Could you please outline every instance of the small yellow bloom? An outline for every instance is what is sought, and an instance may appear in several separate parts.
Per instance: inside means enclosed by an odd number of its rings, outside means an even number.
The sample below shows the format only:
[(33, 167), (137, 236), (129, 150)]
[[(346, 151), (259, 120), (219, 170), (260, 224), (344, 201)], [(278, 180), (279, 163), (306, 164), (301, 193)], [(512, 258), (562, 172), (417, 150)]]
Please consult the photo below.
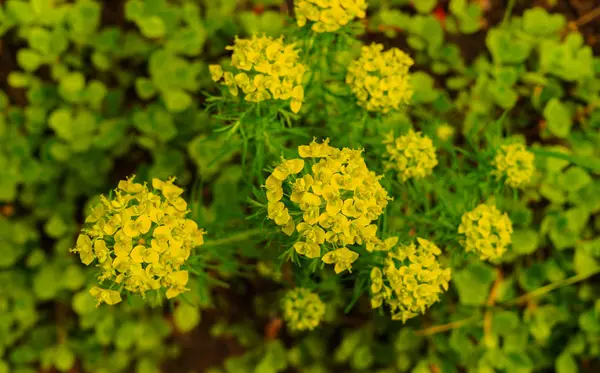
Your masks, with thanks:
[[(379, 182), (380, 177), (368, 169), (361, 154), (363, 150), (339, 149), (332, 147), (328, 144), (329, 140), (319, 143), (314, 140), (311, 144), (298, 146), (298, 152), (301, 158), (283, 161), (266, 180), (268, 218), (274, 221), (288, 235), (292, 235), (297, 226), (298, 240), (293, 247), (298, 254), (313, 258), (320, 257), (322, 244), (335, 248), (351, 245), (367, 245), (369, 250), (379, 242), (376, 236), (377, 224), (370, 224), (381, 215), (390, 199), (386, 191)], [(350, 268), (350, 264), (355, 260), (358, 254), (345, 248), (335, 251), (342, 256), (336, 261), (336, 271), (340, 272)], [(305, 158), (315, 158), (315, 162), (305, 162)], [(334, 254), (327, 253), (327, 260)]]
[(122, 300), (119, 292), (114, 290), (105, 289), (95, 286), (88, 292), (97, 299), (97, 305), (98, 307), (101, 303), (105, 303), (109, 305), (114, 305), (118, 303)]
[(516, 188), (522, 188), (528, 185), (531, 181), (535, 170), (534, 159), (534, 154), (530, 152), (521, 144), (512, 144), (508, 145), (503, 145), (498, 151), (494, 159), (493, 164), (497, 169), (493, 172), (498, 178), (506, 178), (505, 183), (511, 187)]
[(74, 252), (78, 252), (80, 256), (81, 261), (86, 265), (88, 265), (94, 261), (94, 255), (92, 251), (92, 242), (89, 236), (85, 234), (80, 234), (77, 239), (76, 246), (73, 250)]
[(423, 135), (419, 132), (415, 132), (411, 130), (407, 134), (394, 139), (390, 133), (382, 143), (386, 144), (386, 169), (392, 169), (398, 172), (398, 177), (401, 181), (405, 181), (411, 178), (416, 179), (421, 179), (431, 174), (433, 169), (438, 163), (435, 148), (432, 141), (429, 137)]
[[(165, 288), (169, 299), (187, 290), (185, 286), (188, 274), (180, 269), (189, 257), (192, 249), (203, 244), (204, 230), (198, 228), (197, 223), (185, 218), (187, 203), (182, 199), (183, 189), (174, 185), (175, 177), (165, 181), (157, 179), (152, 180), (152, 190), (145, 184), (134, 183), (133, 176), (119, 183), (113, 201), (101, 196), (100, 206), (93, 209), (94, 217), (85, 220), (90, 226), (78, 237), (76, 246), (72, 251), (79, 253), (83, 263), (87, 265), (97, 260), (98, 266), (103, 272), (98, 277), (100, 281), (108, 280), (119, 285), (123, 290), (144, 295), (146, 291)], [(94, 287), (91, 292), (102, 302), (114, 304), (120, 301), (119, 291)]]
[(367, 5), (365, 0), (323, 1), (325, 0), (296, 0), (294, 3), (296, 17), (298, 26), (302, 27), (310, 21), (312, 30), (319, 33), (336, 31), (350, 22), (355, 18), (365, 18)]
[(212, 80), (216, 82), (220, 80), (223, 76), (223, 70), (221, 66), (219, 65), (211, 64), (213, 65), (209, 65), (209, 71), (211, 75)]
[[(406, 245), (400, 245), (388, 251), (382, 267), (373, 267), (370, 276), (371, 304), (373, 308), (377, 308), (384, 304), (388, 306), (392, 314), (392, 319), (405, 321), (416, 316), (420, 313), (424, 313), (426, 309), (439, 300), (439, 296), (442, 292), (447, 290), (451, 275), (451, 270), (447, 268), (442, 268), (435, 256), (441, 254), (441, 250), (432, 242), (421, 238), (417, 238), (418, 246), (413, 243)], [(404, 262), (408, 259), (408, 263)]]
[(359, 257), (358, 253), (352, 251), (345, 247), (332, 251), (326, 254), (322, 257), (322, 261), (327, 264), (335, 264), (334, 270), (336, 274), (348, 270), (351, 272), (352, 263)]
[(259, 37), (255, 35), (248, 39), (241, 39), (236, 37), (234, 44), (225, 49), (233, 51), (231, 59), (231, 71), (223, 71), (222, 67), (218, 65), (209, 66), (210, 73), (214, 81), (219, 81), (223, 78), (222, 84), (229, 88), (230, 93), (234, 96), (238, 96), (240, 88), (244, 94), (244, 99), (249, 102), (259, 102), (273, 99), (277, 100), (290, 101), (290, 108), (295, 114), (300, 110), (304, 99), (304, 91), (301, 85), (306, 68), (300, 61), (299, 53), (294, 44), (283, 44), (283, 37), (276, 39), (265, 36)]
[(311, 292), (307, 289), (303, 288), (296, 288), (287, 292), (280, 303), (283, 311), (283, 317), (290, 329), (296, 331), (311, 330), (318, 326), (325, 314), (325, 305), (321, 300), (317, 294)]
[(370, 111), (380, 111), (384, 113), (399, 109), (401, 105), (408, 104), (413, 92), (409, 79), (409, 68), (415, 63), (407, 54), (397, 48), (393, 48), (383, 52), (383, 45), (374, 43), (369, 46), (363, 46), (360, 57), (349, 65), (346, 80), (358, 100), (359, 105)]
[(464, 213), (461, 219), (461, 223), (458, 229), (458, 233), (464, 235), (466, 238), (460, 241), (466, 252), (476, 251), (482, 260), (492, 259), (496, 259), (502, 256), (506, 251), (511, 242), (511, 237), (513, 230), (511, 221), (506, 213), (502, 214), (495, 206), (486, 204), (480, 204), (474, 210)]

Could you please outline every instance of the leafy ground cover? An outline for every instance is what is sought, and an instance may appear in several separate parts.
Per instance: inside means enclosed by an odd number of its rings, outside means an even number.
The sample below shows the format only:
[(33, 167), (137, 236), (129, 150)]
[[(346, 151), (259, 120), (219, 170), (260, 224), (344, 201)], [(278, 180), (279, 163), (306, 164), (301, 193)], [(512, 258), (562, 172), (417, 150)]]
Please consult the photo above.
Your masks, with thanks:
[(599, 232), (600, 228), (600, 10), (593, 0), (516, 1), (476, 0), (322, 0), (182, 1), (0, 0), (0, 341), (0, 372), (185, 372), (415, 372), (596, 372), (600, 370)]

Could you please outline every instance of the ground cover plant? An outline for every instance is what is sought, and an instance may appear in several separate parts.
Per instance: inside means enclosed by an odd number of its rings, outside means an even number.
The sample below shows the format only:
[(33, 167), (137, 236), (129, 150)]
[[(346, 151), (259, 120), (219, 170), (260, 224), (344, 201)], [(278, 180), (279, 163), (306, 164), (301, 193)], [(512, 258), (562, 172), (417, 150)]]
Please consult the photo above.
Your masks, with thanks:
[(594, 1), (576, 0), (292, 0), (118, 0), (4, 0), (0, 10), (0, 373), (67, 372), (114, 373), (125, 372), (230, 373), (323, 372), (424, 373), (559, 372), (600, 372), (600, 310), (598, 275), (600, 271), (600, 9)]

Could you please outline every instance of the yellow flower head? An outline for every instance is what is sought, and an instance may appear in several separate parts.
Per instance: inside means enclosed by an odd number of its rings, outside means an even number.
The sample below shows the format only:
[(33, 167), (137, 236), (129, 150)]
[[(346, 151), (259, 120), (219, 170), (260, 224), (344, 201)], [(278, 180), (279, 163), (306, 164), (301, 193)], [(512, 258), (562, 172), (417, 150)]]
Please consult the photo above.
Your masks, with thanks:
[(276, 39), (266, 36), (259, 37), (255, 35), (248, 39), (236, 38), (233, 46), (228, 46), (227, 49), (233, 51), (231, 59), (231, 69), (224, 72), (222, 67), (218, 65), (210, 65), (209, 70), (214, 81), (225, 85), (233, 96), (237, 96), (241, 90), (246, 101), (257, 102), (273, 99), (278, 100), (290, 101), (291, 110), (296, 114), (300, 109), (304, 99), (304, 92), (302, 81), (306, 68), (300, 61), (299, 53), (294, 44), (283, 44), (283, 37)]
[(482, 260), (499, 258), (507, 251), (507, 247), (511, 242), (511, 235), (513, 231), (512, 224), (507, 214), (503, 214), (494, 206), (486, 204), (480, 204), (473, 210), (463, 214), (459, 228), (457, 233), (465, 235), (465, 239), (461, 240), (461, 244), (465, 247), (465, 252), (477, 252)]
[(312, 22), (312, 30), (316, 32), (334, 32), (351, 21), (355, 18), (364, 18), (366, 14), (367, 5), (365, 0), (295, 0), (294, 7), (298, 26), (303, 27), (308, 21)]
[(318, 326), (325, 314), (325, 305), (317, 294), (311, 292), (307, 289), (303, 288), (296, 288), (287, 292), (283, 298), (281, 304), (283, 312), (283, 317), (290, 329), (296, 331), (311, 330)]
[(349, 268), (358, 255), (345, 247), (352, 245), (366, 245), (371, 249), (382, 242), (376, 236), (377, 225), (372, 223), (382, 214), (390, 199), (386, 191), (379, 182), (380, 177), (368, 169), (362, 156), (362, 150), (340, 149), (330, 146), (327, 140), (319, 144), (314, 139), (311, 144), (298, 147), (299, 158), (283, 161), (266, 180), (265, 185), (268, 202), (268, 218), (274, 221), (288, 235), (296, 234), (297, 241), (293, 246), (296, 252), (309, 258), (321, 258), (322, 245), (327, 245), (329, 253), (322, 257), (327, 264), (335, 264), (336, 274)]
[(388, 253), (382, 268), (378, 267), (373, 268), (370, 275), (371, 283), (371, 306), (376, 309), (385, 303), (390, 309), (392, 313), (392, 319), (405, 321), (421, 313), (425, 313), (426, 309), (439, 300), (439, 295), (447, 290), (451, 275), (451, 269), (441, 267), (436, 257), (442, 252), (434, 243), (421, 238), (417, 238), (417, 244), (401, 245), (391, 249)]
[(448, 141), (454, 136), (455, 132), (455, 128), (450, 125), (446, 123), (444, 123), (437, 127), (436, 131), (436, 135), (440, 140), (444, 141)]
[(349, 65), (346, 79), (357, 99), (359, 105), (370, 111), (379, 111), (384, 113), (398, 109), (404, 104), (408, 104), (413, 92), (408, 71), (414, 62), (406, 53), (397, 48), (391, 48), (383, 53), (383, 45), (374, 43), (369, 46), (363, 46), (360, 57)]
[(398, 172), (398, 179), (405, 181), (411, 178), (416, 179), (421, 179), (431, 174), (433, 169), (438, 163), (434, 145), (430, 138), (421, 134), (422, 133), (410, 130), (408, 134), (395, 138), (390, 134), (383, 142), (386, 146), (387, 154), (384, 155), (387, 158), (386, 169), (392, 169)]
[(120, 290), (143, 294), (147, 291), (165, 288), (167, 298), (172, 298), (187, 290), (188, 272), (180, 269), (190, 255), (192, 249), (203, 244), (204, 231), (193, 221), (184, 217), (188, 213), (186, 201), (181, 197), (184, 190), (174, 184), (175, 177), (165, 181), (153, 178), (151, 190), (147, 185), (134, 182), (135, 175), (120, 182), (112, 200), (102, 197), (100, 202), (92, 211), (92, 215), (86, 219), (88, 225), (77, 238), (76, 247), (71, 251), (79, 253), (82, 262), (87, 265), (95, 261), (102, 270), (99, 281), (109, 280), (118, 286), (119, 291), (95, 287), (89, 292), (101, 302), (113, 305), (120, 301)]
[(496, 154), (493, 164), (497, 169), (493, 172), (498, 178), (506, 177), (505, 183), (511, 187), (516, 188), (523, 188), (529, 184), (535, 171), (534, 160), (534, 154), (530, 152), (521, 144), (512, 144), (508, 145), (503, 145)]

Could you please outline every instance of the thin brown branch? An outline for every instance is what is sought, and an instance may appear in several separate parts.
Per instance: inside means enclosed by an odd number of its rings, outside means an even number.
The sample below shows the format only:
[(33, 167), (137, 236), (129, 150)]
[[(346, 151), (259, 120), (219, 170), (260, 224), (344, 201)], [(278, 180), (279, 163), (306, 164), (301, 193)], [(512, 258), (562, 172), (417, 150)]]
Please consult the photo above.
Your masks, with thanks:
[(580, 27), (592, 21), (598, 17), (600, 16), (600, 7), (598, 7), (593, 10), (585, 14), (579, 18), (575, 21), (573, 23), (576, 27)]

